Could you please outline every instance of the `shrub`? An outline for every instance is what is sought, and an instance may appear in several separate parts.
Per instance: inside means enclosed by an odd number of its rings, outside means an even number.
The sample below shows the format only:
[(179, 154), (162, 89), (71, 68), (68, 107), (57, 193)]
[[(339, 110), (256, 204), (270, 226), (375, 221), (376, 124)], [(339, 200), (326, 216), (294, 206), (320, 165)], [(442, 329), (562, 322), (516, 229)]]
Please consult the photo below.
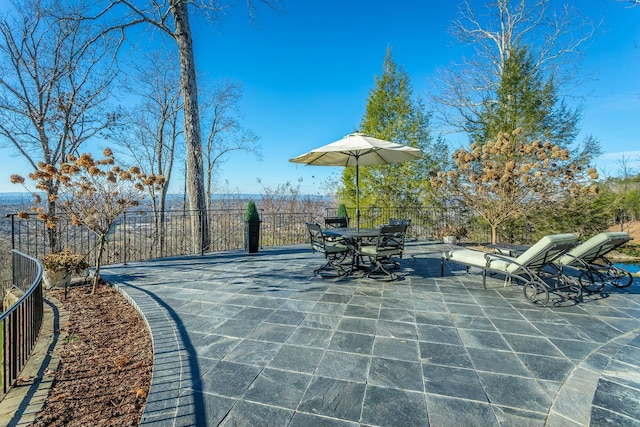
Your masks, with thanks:
[(256, 206), (254, 201), (250, 200), (248, 203), (247, 207), (245, 212), (244, 219), (247, 222), (259, 222), (260, 220), (259, 214)]

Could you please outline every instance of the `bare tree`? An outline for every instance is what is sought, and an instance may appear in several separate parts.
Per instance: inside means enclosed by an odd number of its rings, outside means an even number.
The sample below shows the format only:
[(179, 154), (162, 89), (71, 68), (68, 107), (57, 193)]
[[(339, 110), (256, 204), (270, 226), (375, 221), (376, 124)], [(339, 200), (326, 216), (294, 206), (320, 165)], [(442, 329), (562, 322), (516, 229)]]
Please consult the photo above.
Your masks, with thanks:
[[(115, 74), (112, 68), (109, 41), (105, 36), (90, 43), (90, 35), (82, 23), (58, 19), (53, 8), (58, 2), (49, 5), (40, 0), (16, 3), (15, 12), (9, 17), (0, 21), (0, 139), (27, 160), (35, 172), (40, 164), (59, 165), (68, 154), (76, 152), (82, 144), (108, 130), (115, 122), (117, 116), (106, 109), (106, 103)], [(55, 217), (56, 209), (55, 197), (60, 184), (57, 179), (44, 181), (41, 190), (47, 193), (47, 213)], [(55, 230), (51, 230), (49, 243), (52, 250), (58, 250)]]
[[(189, 196), (189, 205), (192, 212), (192, 237), (197, 250), (202, 252), (208, 249), (210, 242), (208, 222), (206, 211), (206, 197), (204, 183), (203, 158), (195, 58), (191, 30), (189, 9), (190, 5), (196, 8), (206, 18), (212, 22), (224, 6), (213, 0), (152, 0), (134, 3), (128, 0), (109, 0), (104, 9), (90, 19), (102, 19), (107, 23), (101, 34), (117, 31), (121, 31), (124, 39), (124, 29), (140, 24), (146, 24), (162, 32), (176, 43), (180, 65), (180, 88), (182, 93), (184, 118), (184, 131), (186, 154), (187, 191)], [(253, 15), (255, 7), (254, 1), (248, 0), (249, 14)], [(278, 0), (260, 0), (266, 4), (274, 4)]]
[(243, 127), (241, 121), (241, 117), (238, 104), (242, 96), (242, 87), (238, 82), (224, 81), (218, 83), (214, 88), (204, 94), (205, 99), (202, 103), (203, 109), (203, 126), (206, 139), (204, 154), (207, 203), (207, 208), (211, 209), (212, 196), (214, 189), (216, 171), (227, 155), (235, 151), (243, 151), (259, 155), (259, 148), (257, 144), (259, 137), (250, 130)]
[(482, 12), (474, 10), (469, 0), (465, 0), (459, 9), (459, 18), (454, 21), (451, 31), (456, 38), (474, 49), (475, 54), (463, 59), (461, 63), (440, 71), (437, 80), (441, 90), (433, 95), (434, 106), (438, 109), (440, 119), (456, 132), (469, 132), (485, 111), (488, 103), (495, 99), (495, 94), (502, 80), (508, 59), (514, 49), (526, 47), (533, 57), (531, 72), (552, 78), (556, 87), (567, 90), (575, 87), (580, 53), (594, 33), (596, 25), (578, 16), (574, 10), (567, 6), (560, 11), (551, 10), (551, 0), (497, 0), (486, 4)]
[(132, 71), (131, 79), (134, 83), (125, 85), (127, 92), (139, 97), (141, 102), (128, 109), (124, 115), (122, 131), (118, 133), (116, 139), (141, 170), (148, 175), (159, 175), (165, 177), (161, 186), (147, 186), (155, 217), (157, 242), (162, 247), (163, 234), (161, 230), (166, 208), (166, 198), (172, 177), (174, 164), (181, 150), (182, 129), (180, 115), (182, 103), (179, 89), (179, 70), (176, 56), (155, 51), (150, 54), (143, 60), (131, 65)]

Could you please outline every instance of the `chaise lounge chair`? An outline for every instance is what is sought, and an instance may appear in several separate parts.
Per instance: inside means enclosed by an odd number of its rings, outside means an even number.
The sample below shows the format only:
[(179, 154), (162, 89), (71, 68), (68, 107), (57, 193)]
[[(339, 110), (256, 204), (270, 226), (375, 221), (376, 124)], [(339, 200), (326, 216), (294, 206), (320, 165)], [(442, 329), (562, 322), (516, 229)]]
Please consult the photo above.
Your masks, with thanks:
[(607, 259), (605, 255), (632, 240), (627, 232), (604, 232), (594, 236), (570, 250), (565, 254), (558, 258), (557, 263), (561, 268), (570, 267), (580, 270), (579, 279), (581, 286), (589, 292), (600, 292), (606, 283), (610, 283), (615, 286), (621, 288), (631, 286), (634, 277), (628, 272), (615, 266)]
[[(579, 298), (581, 294), (581, 287), (578, 282), (562, 274), (561, 270), (553, 265), (553, 262), (576, 244), (577, 240), (573, 234), (559, 234), (545, 236), (534, 245), (517, 257), (510, 257), (498, 254), (492, 254), (474, 250), (465, 249), (446, 251), (441, 255), (441, 276), (443, 276), (445, 261), (457, 263), (470, 267), (482, 268), (483, 284), (486, 290), (486, 273), (499, 273), (505, 275), (505, 283), (514, 279), (524, 284), (524, 295), (531, 303), (545, 305), (549, 299), (549, 290), (555, 290), (566, 289), (571, 294), (569, 298)], [(553, 281), (552, 286), (547, 282)]]

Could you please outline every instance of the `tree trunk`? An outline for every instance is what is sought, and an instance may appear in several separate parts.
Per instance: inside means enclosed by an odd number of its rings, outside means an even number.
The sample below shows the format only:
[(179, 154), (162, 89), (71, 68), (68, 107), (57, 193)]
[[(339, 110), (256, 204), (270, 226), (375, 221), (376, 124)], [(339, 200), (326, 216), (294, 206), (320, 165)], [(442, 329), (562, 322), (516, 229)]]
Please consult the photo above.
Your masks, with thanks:
[(498, 242), (498, 231), (497, 233), (498, 226), (492, 225), (491, 226), (491, 243), (493, 244), (497, 244)]
[(192, 239), (195, 251), (202, 252), (208, 249), (209, 245), (208, 219), (206, 213), (206, 198), (204, 188), (203, 160), (201, 134), (195, 64), (190, 26), (188, 16), (188, 2), (184, 0), (173, 0), (170, 5), (175, 24), (175, 31), (174, 36), (178, 45), (181, 77), (181, 86), (184, 108), (184, 129), (186, 152), (187, 187), (189, 198), (189, 206), (191, 211), (192, 233)]
[(104, 247), (106, 243), (106, 235), (100, 235), (98, 245), (98, 252), (96, 256), (96, 267), (93, 280), (92, 292), (90, 293), (95, 294), (96, 292), (97, 286), (99, 282), (99, 278), (101, 263), (101, 259), (104, 251)]

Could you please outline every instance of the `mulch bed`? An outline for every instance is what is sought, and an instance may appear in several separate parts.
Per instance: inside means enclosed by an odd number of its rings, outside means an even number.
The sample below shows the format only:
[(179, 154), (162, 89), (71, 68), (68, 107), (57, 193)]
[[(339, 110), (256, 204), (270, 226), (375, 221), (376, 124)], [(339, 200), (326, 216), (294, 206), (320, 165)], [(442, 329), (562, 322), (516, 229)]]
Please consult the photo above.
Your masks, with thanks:
[(60, 301), (69, 315), (69, 321), (61, 327), (60, 339), (65, 342), (58, 356), (62, 359), (54, 383), (44, 406), (33, 425), (42, 426), (139, 426), (151, 380), (153, 357), (151, 339), (145, 324), (137, 311), (115, 289), (102, 284), (92, 296), (90, 287), (78, 287), (70, 289), (66, 298), (62, 290), (50, 290), (51, 295)]

